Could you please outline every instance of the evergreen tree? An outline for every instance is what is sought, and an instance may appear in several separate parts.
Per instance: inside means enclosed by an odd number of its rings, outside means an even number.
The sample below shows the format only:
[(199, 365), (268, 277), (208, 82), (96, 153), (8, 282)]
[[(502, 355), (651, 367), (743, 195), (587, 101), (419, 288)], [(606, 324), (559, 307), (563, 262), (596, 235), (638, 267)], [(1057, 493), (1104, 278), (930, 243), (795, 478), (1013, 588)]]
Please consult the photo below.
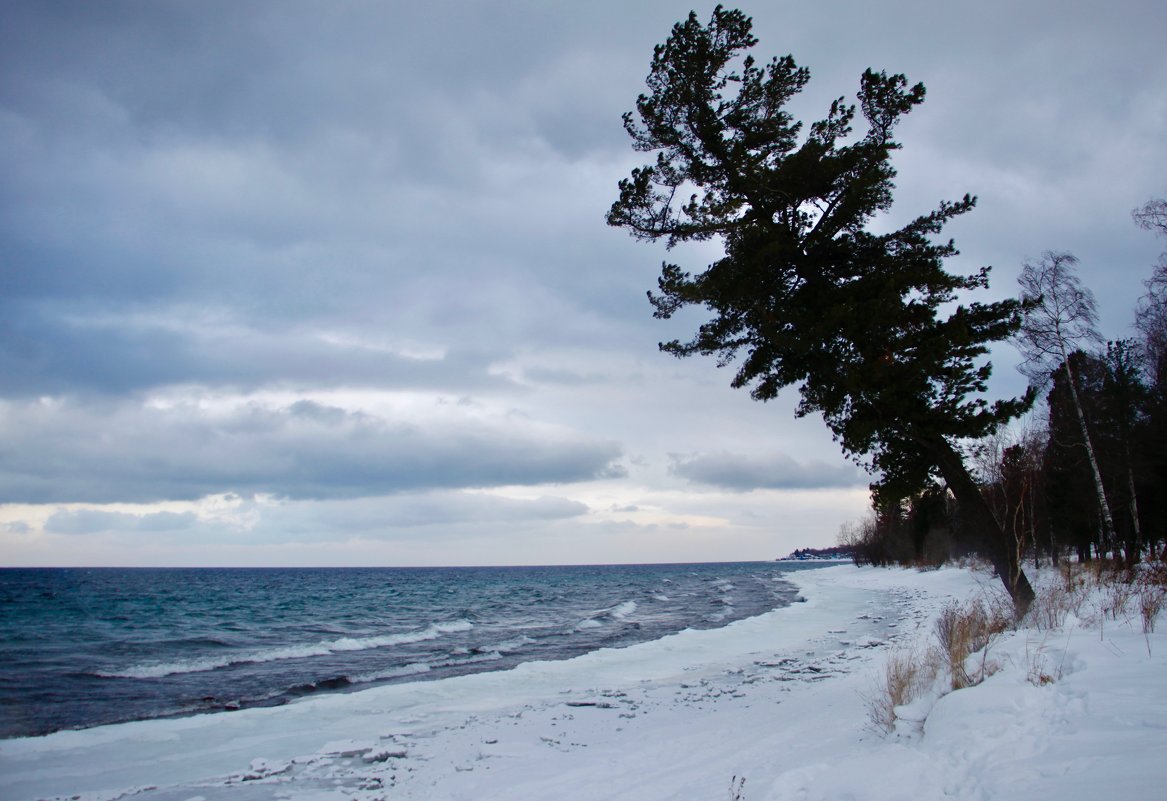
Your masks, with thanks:
[(1099, 505), (1097, 492), (1109, 490), (1106, 495), (1113, 496), (1112, 448), (1103, 403), (1108, 369), (1103, 359), (1082, 350), (1074, 350), (1067, 356), (1067, 364), (1057, 365), (1051, 372), (1051, 386), (1047, 398), (1049, 433), (1045, 467), (1048, 487), (1047, 497), (1050, 519), (1063, 541), (1076, 549), (1080, 560), (1089, 560), (1094, 553), (1105, 554), (1117, 545), (1117, 535), (1113, 526), (1107, 526), (1103, 512), (1110, 504)]
[(1150, 559), (1167, 555), (1157, 547), (1159, 542), (1167, 541), (1167, 371), (1162, 364), (1154, 381), (1148, 385), (1144, 405), (1144, 416), (1135, 434), (1136, 449), (1135, 460), (1139, 467), (1138, 484), (1138, 500), (1144, 543), (1148, 546)]
[[(1156, 541), (1167, 540), (1167, 252), (1163, 252), (1145, 283), (1146, 292), (1140, 299), (1136, 312), (1136, 326), (1141, 334), (1141, 353), (1147, 384), (1143, 418), (1137, 437), (1137, 460), (1141, 468), (1140, 481), (1140, 514), (1147, 524), (1143, 533), (1154, 557)], [(1132, 213), (1137, 225), (1160, 236), (1167, 237), (1167, 198), (1154, 198)]]
[(733, 387), (748, 388), (755, 400), (772, 400), (782, 388), (798, 384), (803, 398), (797, 414), (820, 413), (846, 453), (862, 460), (881, 476), (873, 488), (880, 505), (921, 492), (937, 473), (960, 502), (963, 516), (985, 535), (988, 553), (1022, 614), (1034, 595), (1002, 528), (997, 525), (964, 464), (957, 441), (980, 436), (1027, 408), (1031, 396), (990, 404), (982, 398), (991, 367), (983, 359), (989, 343), (1008, 337), (1019, 326), (1019, 302), (973, 303), (947, 311), (963, 292), (987, 286), (987, 268), (969, 277), (945, 272), (943, 261), (957, 252), (952, 242), (933, 242), (946, 222), (974, 208), (971, 196), (947, 203), (890, 233), (872, 233), (867, 224), (892, 205), (894, 129), (899, 119), (924, 100), (925, 88), (898, 75), (865, 71), (857, 97), (867, 133), (853, 137), (857, 107), (837, 98), (825, 118), (803, 131), (784, 106), (808, 84), (809, 72), (787, 55), (759, 65), (748, 52), (756, 43), (748, 16), (718, 7), (706, 26), (692, 13), (654, 53), (645, 93), (623, 120), (637, 150), (657, 156), (623, 181), (607, 220), (642, 239), (676, 243), (720, 238), (726, 254), (696, 276), (664, 263), (657, 293), (648, 293), (658, 318), (668, 318), (686, 306), (703, 306), (713, 315), (689, 341), (662, 343), (662, 349), (677, 356), (716, 355), (721, 365), (736, 363)]
[(1141, 472), (1136, 444), (1136, 432), (1141, 429), (1148, 395), (1134, 345), (1130, 339), (1108, 342), (1103, 361), (1105, 372), (1100, 402), (1111, 443), (1111, 459), (1115, 473), (1112, 483), (1117, 508), (1125, 510), (1119, 530), (1127, 562), (1132, 565), (1140, 560), (1144, 546), (1138, 500), (1140, 482), (1136, 474)]

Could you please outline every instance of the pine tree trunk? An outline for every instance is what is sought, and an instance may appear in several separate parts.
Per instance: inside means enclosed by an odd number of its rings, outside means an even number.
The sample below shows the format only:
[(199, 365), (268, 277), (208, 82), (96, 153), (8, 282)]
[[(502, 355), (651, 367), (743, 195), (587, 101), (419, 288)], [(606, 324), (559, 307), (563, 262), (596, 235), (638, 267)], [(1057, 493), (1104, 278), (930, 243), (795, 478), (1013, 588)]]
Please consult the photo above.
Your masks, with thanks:
[(1035, 593), (1022, 568), (1015, 537), (1009, 537), (1000, 525), (976, 483), (969, 474), (961, 456), (944, 437), (939, 435), (922, 438), (921, 445), (934, 459), (937, 467), (959, 503), (962, 513), (973, 529), (984, 534), (990, 560), (1013, 601), (1015, 615), (1018, 620), (1025, 615), (1035, 597)]

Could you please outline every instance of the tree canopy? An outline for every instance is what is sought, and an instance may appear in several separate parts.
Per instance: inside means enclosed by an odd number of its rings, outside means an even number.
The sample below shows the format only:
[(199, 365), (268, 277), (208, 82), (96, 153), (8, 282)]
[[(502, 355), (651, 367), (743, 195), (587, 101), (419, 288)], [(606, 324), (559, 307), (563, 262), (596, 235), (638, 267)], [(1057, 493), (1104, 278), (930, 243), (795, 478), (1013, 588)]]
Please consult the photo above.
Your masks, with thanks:
[[(726, 255), (695, 275), (666, 261), (651, 300), (658, 318), (669, 318), (684, 306), (704, 306), (712, 315), (688, 341), (663, 342), (662, 349), (677, 356), (712, 355), (737, 370), (731, 384), (764, 401), (795, 384), (802, 392), (798, 415), (820, 413), (846, 453), (877, 471), (876, 494), (892, 500), (923, 490), (938, 472), (964, 505), (979, 496), (955, 446), (957, 439), (981, 436), (1027, 408), (1031, 396), (990, 403), (983, 397), (991, 367), (984, 359), (990, 343), (1009, 337), (1020, 323), (1019, 301), (958, 304), (964, 291), (987, 287), (988, 268), (966, 277), (945, 271), (944, 260), (958, 253), (952, 241), (933, 241), (947, 222), (975, 207), (971, 196), (945, 203), (889, 233), (876, 233), (869, 224), (892, 206), (896, 123), (924, 100), (924, 85), (871, 69), (863, 73), (855, 104), (834, 99), (826, 116), (805, 129), (784, 107), (809, 83), (809, 71), (788, 55), (760, 65), (749, 52), (757, 42), (747, 15), (717, 6), (706, 26), (692, 12), (653, 53), (647, 88), (623, 121), (636, 149), (656, 156), (621, 182), (607, 221), (644, 240), (664, 240), (668, 246), (718, 237)], [(1001, 570), (1009, 560), (999, 526), (990, 538)], [(1029, 586), (1015, 564), (1001, 574), (1026, 596)], [(865, 131), (854, 131), (860, 114)]]

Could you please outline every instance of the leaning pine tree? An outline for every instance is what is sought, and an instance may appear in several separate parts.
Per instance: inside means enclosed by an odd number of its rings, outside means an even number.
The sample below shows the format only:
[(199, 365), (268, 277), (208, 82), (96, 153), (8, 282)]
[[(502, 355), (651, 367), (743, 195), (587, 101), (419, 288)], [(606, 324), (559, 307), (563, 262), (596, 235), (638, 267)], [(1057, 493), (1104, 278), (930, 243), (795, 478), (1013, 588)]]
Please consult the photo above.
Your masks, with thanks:
[(761, 66), (745, 53), (756, 44), (749, 16), (719, 6), (706, 26), (693, 13), (655, 50), (645, 93), (623, 121), (636, 149), (657, 157), (622, 181), (607, 221), (641, 239), (668, 243), (720, 239), (726, 255), (695, 276), (666, 262), (651, 300), (657, 318), (668, 318), (685, 306), (702, 305), (713, 315), (689, 341), (662, 343), (662, 349), (677, 356), (717, 355), (719, 365), (736, 364), (735, 388), (748, 387), (756, 400), (772, 400), (786, 385), (800, 386), (799, 416), (819, 411), (846, 453), (879, 474), (873, 489), (877, 502), (896, 501), (924, 488), (937, 474), (955, 495), (967, 524), (984, 534), (985, 548), (1021, 615), (1034, 597), (1015, 545), (996, 522), (955, 443), (982, 436), (1026, 409), (1032, 396), (988, 404), (982, 397), (991, 368), (983, 359), (989, 343), (1008, 338), (1021, 323), (1019, 301), (965, 304), (946, 314), (961, 291), (987, 287), (987, 268), (968, 278), (946, 273), (942, 261), (957, 252), (952, 242), (932, 242), (947, 221), (970, 210), (976, 201), (967, 195), (887, 234), (870, 233), (866, 224), (892, 204), (894, 128), (900, 117), (924, 100), (924, 86), (907, 87), (905, 76), (865, 71), (857, 98), (868, 132), (852, 137), (856, 108), (839, 98), (806, 135), (783, 106), (807, 84), (810, 73), (787, 56)]

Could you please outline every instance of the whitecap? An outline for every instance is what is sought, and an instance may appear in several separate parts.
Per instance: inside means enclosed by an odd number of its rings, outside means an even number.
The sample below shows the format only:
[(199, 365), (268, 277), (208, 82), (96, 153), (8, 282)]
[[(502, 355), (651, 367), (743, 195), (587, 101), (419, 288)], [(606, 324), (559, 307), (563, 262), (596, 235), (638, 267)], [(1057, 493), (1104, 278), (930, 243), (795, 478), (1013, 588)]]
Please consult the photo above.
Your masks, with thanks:
[(210, 671), (237, 664), (256, 663), (323, 656), (334, 653), (365, 650), (437, 639), (445, 634), (466, 631), (474, 627), (466, 619), (447, 622), (432, 624), (424, 629), (396, 634), (359, 638), (343, 638), (311, 644), (295, 645), (230, 653), (175, 662), (134, 665), (121, 670), (96, 671), (95, 675), (110, 678), (133, 678), (138, 679), (159, 678), (171, 675)]
[(424, 663), (411, 663), (386, 671), (355, 676), (350, 679), (353, 683), (368, 683), (390, 679), (426, 673), (432, 669), (431, 665)]
[(638, 606), (636, 602), (630, 600), (622, 603), (612, 608), (608, 613), (614, 618), (623, 620), (636, 611)]
[(519, 650), (526, 645), (536, 642), (534, 639), (526, 636), (520, 635), (519, 637), (508, 640), (493, 646), (489, 649), (502, 653), (511, 653)]

